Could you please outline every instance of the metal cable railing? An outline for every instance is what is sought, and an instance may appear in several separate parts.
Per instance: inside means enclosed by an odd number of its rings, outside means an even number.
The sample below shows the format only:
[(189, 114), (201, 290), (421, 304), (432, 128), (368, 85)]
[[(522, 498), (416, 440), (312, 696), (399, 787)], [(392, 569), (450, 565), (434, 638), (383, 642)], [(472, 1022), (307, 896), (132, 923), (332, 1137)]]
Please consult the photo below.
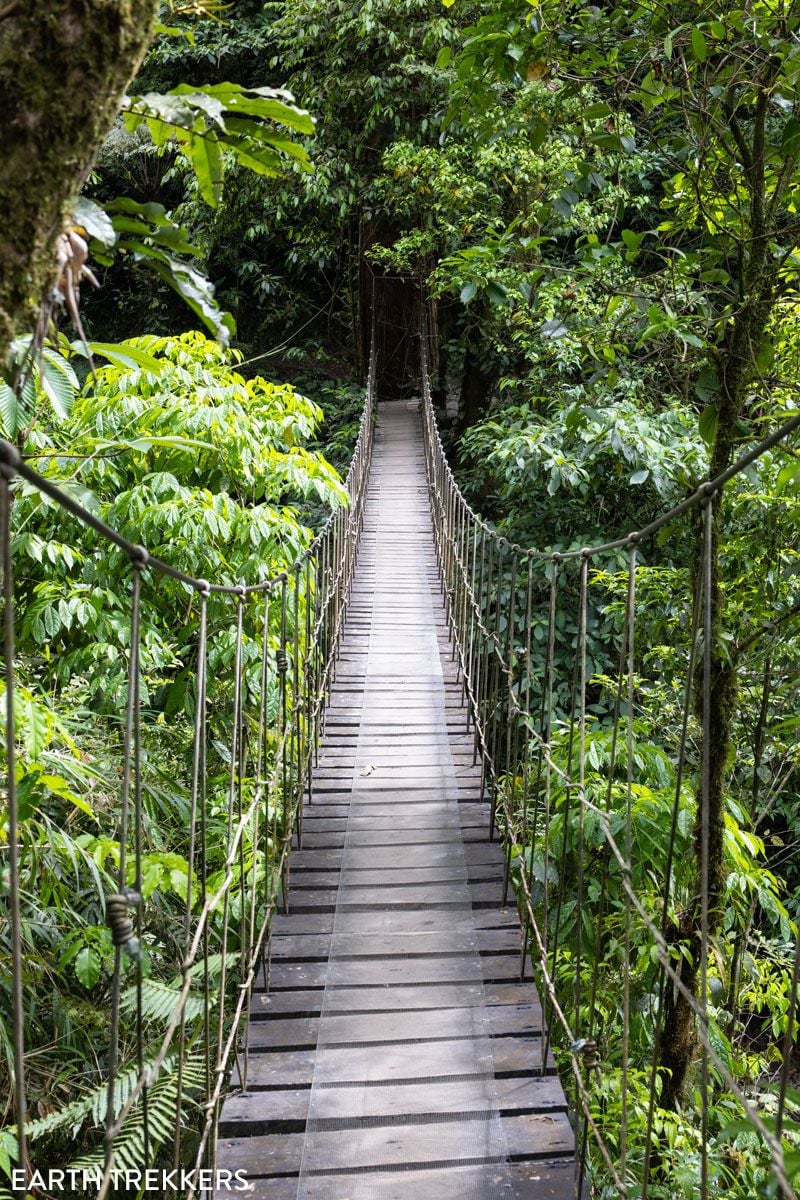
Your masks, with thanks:
[[(10, 443), (0, 443), (0, 554), (3, 576), (9, 882), (7, 900), (10, 921), (14, 1107), (18, 1134), (17, 1162), (26, 1179), (31, 1168), (25, 1134), (26, 1104), (22, 943), (22, 892), (36, 883), (24, 878), (25, 852), (20, 830), (14, 716), (15, 617), (11, 518), (13, 481), (21, 478), (125, 555), (131, 568), (130, 644), (122, 752), (117, 892), (106, 897), (106, 918), (116, 947), (109, 1017), (110, 1037), (103, 1167), (83, 1164), (101, 1200), (130, 1186), (121, 1167), (136, 1162), (142, 1177), (151, 1166), (165, 1164), (166, 1127), (171, 1126), (169, 1159), (180, 1174), (173, 1193), (188, 1196), (213, 1192), (217, 1126), (221, 1104), (235, 1062), (243, 1088), (247, 1085), (249, 1004), (254, 982), (267, 968), (272, 916), (279, 906), (289, 909), (291, 844), (302, 845), (302, 800), (309, 790), (345, 616), (361, 532), (373, 439), (376, 363), (371, 356), (364, 413), (346, 484), (350, 505), (338, 508), (291, 568), (257, 585), (239, 586), (193, 578), (132, 543), (28, 466)], [(148, 1058), (141, 947), (148, 934), (147, 904), (142, 900), (143, 786), (140, 638), (146, 579), (163, 576), (175, 579), (196, 595), (199, 602), (193, 742), (187, 787), (191, 797), (187, 891), (183, 923), (180, 980), (161, 1040)], [(213, 593), (224, 599), (236, 628), (225, 818), (225, 860), (212, 889), (207, 883), (210, 838), (207, 781), (209, 643), (214, 633), (207, 603)], [(135, 1058), (135, 1082), (122, 1090), (119, 1072), (131, 1069), (119, 1050), (127, 959), (132, 961)], [(261, 629), (260, 670), (255, 688), (245, 685), (244, 613)], [(166, 1123), (158, 1104), (158, 1086), (167, 1064), (177, 1079), (175, 1100)], [(202, 1117), (187, 1158), (185, 1095), (191, 1077), (192, 1105), (201, 1107)]]
[[(656, 521), (599, 545), (559, 552), (524, 548), (503, 537), (469, 506), (454, 477), (439, 435), (428, 376), (426, 334), (421, 337), (422, 410), (428, 478), (440, 574), (451, 636), (483, 782), (490, 801), (490, 837), (499, 830), (506, 853), (505, 904), (513, 875), (524, 927), (521, 979), (529, 947), (542, 998), (546, 1048), (553, 1044), (562, 1068), (572, 1079), (578, 1150), (575, 1196), (582, 1197), (588, 1167), (601, 1196), (664, 1197), (666, 1143), (657, 1136), (667, 1119), (660, 1103), (670, 1071), (666, 1027), (679, 999), (694, 1029), (699, 1058), (695, 1192), (704, 1200), (721, 1178), (710, 1151), (712, 1099), (724, 1091), (754, 1134), (778, 1195), (794, 1197), (786, 1162), (795, 1149), (782, 1135), (797, 1017), (800, 937), (796, 940), (782, 1044), (783, 1061), (769, 1111), (750, 1093), (719, 1041), (709, 998), (715, 898), (709, 862), (714, 836), (710, 827), (711, 686), (715, 604), (711, 570), (716, 509), (724, 485), (800, 428), (798, 414)], [(670, 799), (662, 801), (669, 833), (662, 863), (650, 863), (639, 827), (648, 818), (642, 783), (641, 733), (636, 716), (641, 687), (643, 622), (636, 595), (643, 547), (658, 532), (691, 512), (699, 515), (697, 579), (687, 627), (683, 693), (678, 708), (677, 744), (671, 747)], [(602, 663), (589, 661), (591, 599), (602, 586), (600, 567), (620, 576), (621, 632)], [(678, 857), (685, 835), (689, 770), (696, 773), (697, 880), (690, 881)], [(597, 721), (598, 677), (609, 694), (604, 723)], [(702, 749), (692, 759), (690, 732)], [(660, 897), (652, 895), (655, 870)]]

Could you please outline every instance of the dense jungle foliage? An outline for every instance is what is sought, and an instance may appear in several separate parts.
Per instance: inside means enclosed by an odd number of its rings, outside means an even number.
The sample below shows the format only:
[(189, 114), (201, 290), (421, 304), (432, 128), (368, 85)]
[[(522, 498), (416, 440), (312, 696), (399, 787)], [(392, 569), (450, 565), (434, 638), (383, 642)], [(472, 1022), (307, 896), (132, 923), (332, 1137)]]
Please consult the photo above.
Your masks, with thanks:
[[(43, 473), (108, 523), (190, 574), (230, 583), (256, 583), (292, 564), (336, 505), (360, 422), (373, 308), (388, 369), (380, 380), (384, 399), (416, 395), (419, 322), (424, 308), (438, 352), (431, 379), (448, 452), (469, 502), (512, 541), (546, 550), (576, 549), (641, 528), (797, 411), (800, 382), (800, 3), (763, 0), (589, 5), (579, 0), (268, 0), (163, 4), (144, 59), (70, 210), (56, 281), (12, 334), (0, 394), (0, 431)], [(800, 1181), (800, 1067), (790, 996), (800, 898), (800, 447), (796, 435), (735, 477), (715, 511), (713, 543), (712, 746), (704, 744), (698, 701), (692, 705), (668, 907), (671, 951), (689, 991), (698, 995), (697, 792), (705, 752), (718, 828), (712, 875), (709, 1036), (739, 1086), (775, 1131), (777, 1082), (784, 1069), (791, 1085), (781, 1128), (787, 1174)], [(120, 747), (127, 675), (129, 584), (125, 560), (26, 485), (14, 485), (12, 512), (17, 600), (16, 697), (26, 1002), (31, 1142), (50, 1161), (102, 1160), (108, 1003), (114, 955), (103, 907), (119, 860)], [(643, 927), (633, 949), (634, 1003), (623, 1075), (620, 945), (629, 902), (599, 827), (582, 830), (590, 849), (582, 862), (564, 788), (556, 787), (548, 855), (517, 845), (513, 867), (564, 900), (558, 995), (570, 1004), (581, 968), (593, 985), (603, 1069), (592, 1076), (598, 1122), (617, 1153), (622, 1089), (629, 1089), (628, 1195), (640, 1196), (658, 968)], [(144, 896), (152, 916), (145, 952), (148, 1053), (155, 1050), (175, 1005), (181, 961), (198, 608), (179, 582), (145, 580), (143, 596)], [(700, 533), (690, 514), (641, 551), (637, 582), (633, 886), (647, 912), (661, 915)], [(657, 1052), (660, 1069), (649, 1196), (669, 1200), (699, 1195), (698, 1049), (693, 1018), (676, 991)], [(624, 554), (594, 571), (589, 611), (588, 797), (620, 820), (629, 792), (611, 744), (626, 583)], [(779, 1195), (769, 1157), (722, 1078), (711, 1076), (710, 1185), (736, 1200)], [(209, 822), (223, 827), (235, 631), (231, 624), (210, 645)], [(566, 608), (555, 630), (552, 754), (568, 765), (575, 621)], [(1, 924), (0, 1032), (5, 1106), (0, 1171), (14, 1158), (9, 925)], [(533, 688), (542, 688), (547, 579), (529, 629), (522, 613), (510, 636), (534, 646)], [(579, 869), (591, 877), (589, 905), (603, 906), (603, 936), (589, 918), (576, 968), (577, 917), (570, 902)], [(168, 1058), (153, 1098), (155, 1131), (165, 1142), (180, 1083)], [(136, 1076), (131, 990), (123, 995), (122, 1067)], [(255, 611), (245, 609), (245, 686), (261, 655)], [(618, 1196), (602, 1158), (589, 1153), (592, 1196)], [(181, 1081), (190, 1144), (199, 1061), (191, 1058)], [(260, 886), (266, 868), (255, 846), (244, 847), (247, 886)], [(186, 1010), (190, 1033), (203, 1023), (201, 995)], [(571, 1047), (555, 1042), (566, 1080)]]

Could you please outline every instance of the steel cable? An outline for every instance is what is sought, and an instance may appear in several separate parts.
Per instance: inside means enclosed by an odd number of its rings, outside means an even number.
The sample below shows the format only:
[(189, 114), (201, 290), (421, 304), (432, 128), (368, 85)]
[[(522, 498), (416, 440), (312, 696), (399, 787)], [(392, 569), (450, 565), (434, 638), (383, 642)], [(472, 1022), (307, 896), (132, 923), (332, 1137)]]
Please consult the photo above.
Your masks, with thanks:
[[(475, 751), (490, 798), (490, 837), (498, 818), (509, 865), (519, 856), (519, 898), (524, 929), (532, 935), (542, 993), (546, 1064), (551, 1028), (560, 1027), (575, 1083), (575, 1110), (581, 1121), (576, 1195), (580, 1194), (588, 1133), (619, 1196), (627, 1198), (633, 1156), (642, 1169), (642, 1198), (646, 1197), (651, 1171), (660, 1041), (668, 986), (681, 996), (696, 1019), (700, 1058), (699, 1196), (706, 1200), (711, 1186), (708, 1151), (711, 1069), (739, 1104), (769, 1153), (779, 1192), (788, 1200), (793, 1194), (785, 1172), (779, 1134), (772, 1133), (712, 1042), (708, 1016), (709, 878), (708, 762), (713, 614), (711, 580), (712, 511), (724, 485), (800, 428), (800, 416), (793, 416), (714, 479), (700, 484), (685, 500), (641, 528), (597, 545), (562, 552), (524, 548), (498, 533), (470, 507), (458, 487), (441, 443), (429, 384), (423, 332), (421, 366), (425, 452), (439, 568), (445, 595), (458, 598), (448, 612)], [(659, 927), (637, 896), (634, 880), (634, 832), (636, 660), (636, 580), (640, 543), (695, 510), (705, 514), (700, 589), (696, 589), (689, 635), (688, 663), (675, 768), (675, 783)], [(587, 785), (587, 687), (598, 666), (587, 671), (589, 565), (621, 550), (627, 551), (627, 582), (604, 803), (592, 800)], [(697, 647), (703, 641), (702, 733), (705, 749), (698, 799), (699, 842), (703, 850), (698, 875), (701, 952), (698, 997), (685, 985), (667, 938)], [(607, 907), (606, 892), (612, 865), (622, 891), (620, 1002), (622, 1026), (619, 1124), (612, 1144), (596, 1117), (593, 1072), (600, 1061), (595, 1028), (595, 1005)], [(649, 936), (658, 970), (644, 1145), (630, 1143), (632, 1048), (632, 943), (634, 918)], [(554, 756), (551, 725), (555, 702), (554, 649), (565, 633), (555, 626), (559, 589), (569, 583), (563, 572), (574, 561), (579, 567), (578, 620), (565, 742), (566, 768)], [(530, 677), (531, 604), (517, 596), (518, 580), (530, 579), (533, 563), (550, 564), (551, 586), (537, 715), (531, 712)], [(569, 896), (575, 948), (569, 967), (573, 981), (569, 1018), (558, 996), (568, 829), (574, 824), (575, 887)], [(601, 837), (599, 889), (594, 886), (594, 954), (587, 999), (583, 999), (586, 949), (587, 821), (591, 815), (593, 843)], [(778, 1109), (784, 1110), (800, 973), (800, 948), (792, 981)], [(610, 824), (620, 739), (625, 738), (622, 848)], [(556, 899), (550, 904), (552, 783), (562, 791), (557, 803), (561, 844)], [(500, 639), (499, 596), (510, 627), (514, 612), (525, 611), (525, 650), (519, 651), (509, 627)], [(519, 656), (525, 658), (525, 687), (519, 689)], [(525, 969), (526, 947), (521, 947), (521, 978)]]
[[(10, 444), (0, 442), (0, 530), (3, 570), (7, 761), (11, 772), (8, 784), (13, 1016), (15, 1031), (14, 1107), (20, 1133), (20, 1165), (26, 1166), (25, 1129), (24, 1027), (15, 763), (14, 688), (14, 621), (10, 534), (10, 481), (19, 476), (128, 557), (132, 570), (127, 696), (123, 734), (119, 827), (118, 895), (107, 897), (107, 910), (115, 945), (115, 968), (112, 978), (105, 1138), (99, 1198), (105, 1200), (114, 1184), (116, 1143), (136, 1108), (142, 1137), (142, 1170), (148, 1167), (157, 1149), (149, 1116), (150, 1091), (164, 1070), (173, 1044), (177, 1041), (177, 1099), (171, 1117), (174, 1139), (169, 1155), (175, 1164), (182, 1158), (187, 1056), (198, 1051), (205, 1064), (204, 1113), (193, 1168), (214, 1162), (215, 1131), (233, 1057), (241, 1040), (245, 1049), (241, 1080), (247, 1076), (247, 1016), (253, 983), (259, 971), (268, 976), (270, 920), (279, 898), (288, 904), (288, 860), (306, 792), (342, 627), (362, 522), (373, 435), (375, 370), (373, 355), (359, 436), (345, 484), (351, 504), (334, 512), (293, 566), (258, 584), (244, 585), (198, 579), (148, 554), (27, 466)], [(140, 638), (143, 576), (169, 576), (197, 592), (200, 606), (189, 794), (187, 885), (181, 936), (180, 986), (160, 1041), (147, 1063), (142, 945), (149, 934), (142, 903), (144, 832)], [(209, 886), (209, 818), (207, 785), (209, 597), (234, 602), (236, 626), (224, 861), (213, 890)], [(124, 954), (135, 959), (133, 995), (136, 1080), (122, 1095), (117, 1090)], [(289, 612), (282, 611), (283, 637), (279, 639), (288, 677), (280, 703), (279, 730), (268, 754), (269, 691), (278, 672), (278, 656), (271, 650), (272, 595), (289, 596)], [(264, 597), (261, 668), (252, 721), (256, 736), (251, 740), (249, 657), (245, 656), (244, 616), (256, 596)], [(198, 1030), (189, 1034), (187, 1008), (197, 980), (199, 962), (202, 1017)], [(237, 995), (230, 1010), (226, 1002), (232, 970), (231, 937), (238, 936)], [(262, 848), (263, 894), (256, 899), (258, 846)], [(244, 795), (251, 773), (256, 778), (253, 795)], [(216, 939), (219, 947), (218, 966), (211, 965)], [(233, 934), (234, 895), (238, 935)]]

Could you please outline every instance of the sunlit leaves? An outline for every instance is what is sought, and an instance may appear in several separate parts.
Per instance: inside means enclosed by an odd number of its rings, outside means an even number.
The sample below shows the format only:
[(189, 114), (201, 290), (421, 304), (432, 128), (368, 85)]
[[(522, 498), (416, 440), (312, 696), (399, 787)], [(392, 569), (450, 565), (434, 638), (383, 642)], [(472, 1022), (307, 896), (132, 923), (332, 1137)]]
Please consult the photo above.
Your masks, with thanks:
[[(191, 264), (190, 258), (198, 254), (197, 248), (189, 241), (187, 231), (173, 220), (161, 204), (154, 202), (139, 203), (128, 197), (120, 197), (107, 204), (105, 211), (94, 203), (80, 200), (76, 212), (89, 216), (91, 228), (86, 227), (93, 239), (91, 246), (94, 257), (101, 263), (109, 264), (116, 254), (128, 255), (132, 261), (142, 264), (179, 295), (187, 305), (222, 344), (226, 344), (235, 332), (235, 324), (231, 315), (221, 310), (215, 298), (213, 286), (201, 270)], [(95, 230), (104, 233), (103, 240), (97, 240)], [(101, 342), (107, 352), (110, 344)]]
[(125, 105), (125, 121), (131, 132), (145, 122), (157, 147), (173, 140), (185, 150), (197, 178), (202, 197), (213, 208), (221, 202), (225, 173), (225, 154), (260, 175), (277, 176), (285, 173), (291, 161), (305, 170), (311, 170), (310, 158), (302, 145), (274, 128), (276, 124), (297, 133), (311, 135), (315, 125), (309, 114), (294, 104), (292, 96), (287, 92), (265, 87), (247, 89), (233, 83), (219, 83), (198, 90), (184, 83), (167, 94), (150, 93), (128, 98)]

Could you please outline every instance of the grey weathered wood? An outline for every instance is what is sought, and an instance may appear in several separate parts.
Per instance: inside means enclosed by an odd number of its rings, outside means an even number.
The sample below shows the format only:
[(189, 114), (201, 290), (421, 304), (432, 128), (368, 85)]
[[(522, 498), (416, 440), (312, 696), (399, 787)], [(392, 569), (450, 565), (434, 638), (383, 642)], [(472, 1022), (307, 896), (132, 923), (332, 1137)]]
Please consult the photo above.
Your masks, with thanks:
[(483, 984), (448, 983), (444, 984), (411, 984), (393, 988), (390, 996), (385, 989), (365, 987), (349, 987), (337, 989), (326, 996), (323, 988), (254, 992), (253, 1018), (277, 1016), (315, 1016), (321, 1013), (324, 1000), (327, 1013), (382, 1012), (400, 1010), (456, 1008), (478, 1004), (489, 1006), (508, 1004), (524, 1005), (530, 1002), (530, 984), (496, 982)]
[(525, 1034), (539, 1035), (542, 1031), (541, 1014), (538, 1004), (529, 1003), (522, 1005), (491, 1006), (482, 1011), (470, 1006), (435, 1010), (374, 1012), (350, 1014), (330, 1013), (323, 1018), (274, 1018), (267, 1020), (252, 1020), (249, 1042), (253, 1048), (279, 1046), (300, 1048), (319, 1043), (322, 1028), (325, 1045), (342, 1046), (363, 1043), (386, 1043), (459, 1038), (474, 1039)]
[[(378, 1193), (381, 1200), (408, 1200), (411, 1194), (415, 1200), (463, 1200), (467, 1197), (483, 1196), (498, 1200), (570, 1200), (574, 1195), (574, 1167), (568, 1159), (561, 1161), (470, 1166), (454, 1165), (442, 1170), (394, 1171), (356, 1175), (340, 1175), (335, 1178), (335, 1192), (330, 1178), (311, 1178), (305, 1184), (307, 1200), (375, 1200)], [(294, 1176), (254, 1179), (249, 1197), (253, 1200), (296, 1200), (298, 1184)], [(230, 1192), (220, 1192), (217, 1197), (230, 1196)]]
[[(446, 1164), (481, 1163), (483, 1156), (481, 1120), (437, 1120), (425, 1123), (359, 1128), (357, 1138), (345, 1138), (343, 1130), (315, 1133), (318, 1156), (332, 1171), (344, 1167), (360, 1171), (402, 1167), (407, 1170), (425, 1152), (427, 1156), (421, 1169), (431, 1169)], [(228, 1137), (220, 1141), (219, 1163), (230, 1170), (243, 1169), (252, 1177), (297, 1174), (300, 1170), (303, 1152), (303, 1134), (287, 1134), (282, 1136)], [(568, 1119), (562, 1112), (506, 1117), (501, 1121), (508, 1157), (530, 1161), (572, 1156), (574, 1140)], [(409, 1194), (413, 1195), (413, 1183), (408, 1179)]]
[[(496, 1080), (489, 1092), (485, 1078), (478, 1075), (462, 1075), (456, 1079), (431, 1078), (427, 1066), (425, 1082), (421, 1087), (417, 1076), (398, 1083), (380, 1083), (366, 1087), (360, 1082), (349, 1086), (321, 1087), (315, 1103), (315, 1118), (322, 1127), (328, 1121), (377, 1119), (388, 1125), (401, 1116), (417, 1117), (494, 1111), (496, 1096), (501, 1114), (546, 1113), (566, 1111), (565, 1096), (559, 1080), (553, 1077), (506, 1077)], [(229, 1133), (255, 1135), (305, 1122), (309, 1111), (310, 1088), (271, 1090), (257, 1097), (257, 1105), (252, 1103), (253, 1093), (234, 1095), (228, 1100), (220, 1135)]]
[(526, 958), (526, 982), (520, 980), (521, 931), (514, 901), (503, 907), (504, 850), (488, 840), (489, 816), (441, 601), (417, 418), (403, 407), (382, 409), (358, 567), (320, 748), (305, 804), (302, 848), (293, 853), (289, 911), (274, 918), (268, 976), (257, 979), (251, 1000), (247, 1090), (232, 1093), (223, 1107), (217, 1165), (247, 1171), (255, 1197), (288, 1200), (563, 1200), (574, 1195), (574, 1139), (551, 1055), (543, 1069), (543, 1019)]
[[(339, 1048), (328, 1052), (332, 1068), (337, 1069), (342, 1082), (377, 1078), (389, 1081), (417, 1078), (444, 1078), (464, 1075), (474, 1068), (474, 1048), (465, 1040), (443, 1039), (435, 1042), (416, 1042), (394, 1043), (381, 1046)], [(269, 1050), (253, 1055), (248, 1078), (248, 1088), (252, 1090), (280, 1088), (310, 1088), (313, 1079), (315, 1047), (289, 1050)], [(538, 1077), (541, 1073), (542, 1040), (538, 1037), (522, 1036), (508, 1036), (491, 1040), (489, 1046), (497, 1076)], [(555, 1068), (550, 1055), (546, 1073), (553, 1074)]]

